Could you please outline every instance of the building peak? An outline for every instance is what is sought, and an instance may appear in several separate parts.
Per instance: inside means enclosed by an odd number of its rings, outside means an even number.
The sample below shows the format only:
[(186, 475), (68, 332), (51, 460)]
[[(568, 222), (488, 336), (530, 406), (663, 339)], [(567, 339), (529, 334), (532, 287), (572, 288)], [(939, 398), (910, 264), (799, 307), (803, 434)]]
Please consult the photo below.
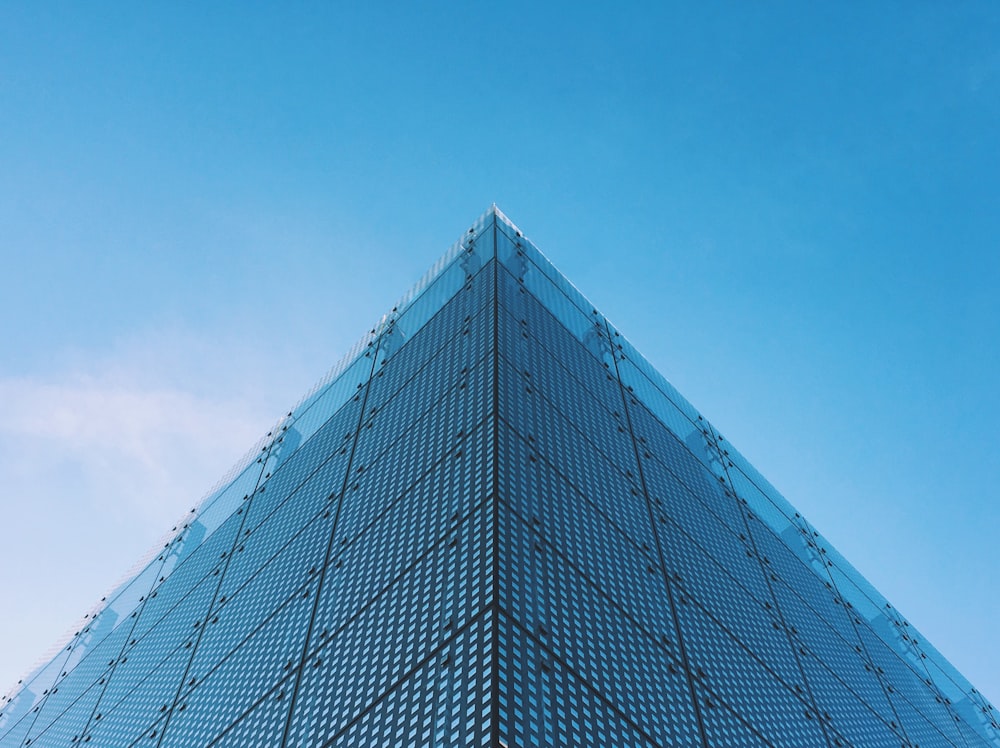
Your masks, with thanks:
[(54, 656), (0, 705), (0, 748), (67, 744), (179, 746), (556, 745), (933, 745), (966, 747), (1000, 745), (995, 711), (617, 330), (493, 203), (201, 504), (182, 519), (150, 557), (79, 626)]

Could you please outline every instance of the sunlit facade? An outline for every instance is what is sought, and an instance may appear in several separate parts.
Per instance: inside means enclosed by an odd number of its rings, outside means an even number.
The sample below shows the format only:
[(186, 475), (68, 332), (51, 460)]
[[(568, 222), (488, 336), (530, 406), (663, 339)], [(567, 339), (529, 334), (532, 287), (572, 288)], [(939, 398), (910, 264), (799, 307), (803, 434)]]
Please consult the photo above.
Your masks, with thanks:
[(0, 703), (0, 746), (102, 746), (609, 746), (955, 747), (1000, 746), (996, 711), (674, 390), (498, 210), (492, 208), (202, 503), (178, 524), (131, 578), (96, 608), (51, 660)]

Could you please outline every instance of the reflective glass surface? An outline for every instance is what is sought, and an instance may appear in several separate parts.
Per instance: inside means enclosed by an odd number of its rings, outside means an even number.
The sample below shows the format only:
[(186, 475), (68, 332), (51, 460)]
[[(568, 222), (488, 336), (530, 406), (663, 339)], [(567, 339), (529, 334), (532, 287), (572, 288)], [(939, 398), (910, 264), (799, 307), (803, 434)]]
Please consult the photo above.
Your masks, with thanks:
[(498, 210), (491, 208), (199, 504), (195, 506), (25, 681), (0, 702), (0, 746), (386, 746), (954, 746), (1000, 746), (996, 712), (626, 340)]

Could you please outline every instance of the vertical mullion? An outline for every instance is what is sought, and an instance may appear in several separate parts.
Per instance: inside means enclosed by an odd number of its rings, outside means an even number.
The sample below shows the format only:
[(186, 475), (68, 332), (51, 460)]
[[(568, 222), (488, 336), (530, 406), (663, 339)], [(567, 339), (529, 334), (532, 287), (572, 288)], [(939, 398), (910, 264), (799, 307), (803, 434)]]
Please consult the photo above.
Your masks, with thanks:
[(683, 668), (687, 681), (701, 742), (704, 748), (710, 748), (710, 745), (695, 687), (694, 677), (684, 641), (684, 635), (677, 611), (674, 594), (667, 570), (662, 542), (660, 538), (655, 513), (647, 484), (637, 441), (632, 422), (625, 386), (622, 380), (617, 357), (611, 344), (612, 337), (608, 323), (602, 318), (601, 324), (613, 362), (631, 442), (633, 447), (640, 485), (646, 503), (656, 548), (657, 558), (668, 599), (671, 614), (678, 640), (678, 646)]
[(383, 329), (368, 352), (372, 359), (368, 377), (365, 383), (358, 419), (347, 462), (336, 508), (320, 573), (298, 665), (295, 671), (288, 710), (280, 744), (282, 748), (288, 745), (289, 738), (302, 677), (309, 654), (309, 647), (320, 602), (323, 585), (329, 565), (341, 511), (346, 495), (355, 455), (362, 430), (379, 350), (384, 333)]

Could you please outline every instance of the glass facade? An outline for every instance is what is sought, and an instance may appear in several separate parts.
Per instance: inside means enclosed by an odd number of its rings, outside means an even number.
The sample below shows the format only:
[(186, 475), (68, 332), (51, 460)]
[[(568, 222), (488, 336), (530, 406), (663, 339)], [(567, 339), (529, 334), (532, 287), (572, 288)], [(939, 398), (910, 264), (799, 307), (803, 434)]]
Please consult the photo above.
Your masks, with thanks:
[(498, 210), (491, 208), (354, 348), (79, 626), (47, 661), (0, 702), (0, 746), (111, 746), (731, 746), (1000, 747), (997, 713), (632, 347)]

